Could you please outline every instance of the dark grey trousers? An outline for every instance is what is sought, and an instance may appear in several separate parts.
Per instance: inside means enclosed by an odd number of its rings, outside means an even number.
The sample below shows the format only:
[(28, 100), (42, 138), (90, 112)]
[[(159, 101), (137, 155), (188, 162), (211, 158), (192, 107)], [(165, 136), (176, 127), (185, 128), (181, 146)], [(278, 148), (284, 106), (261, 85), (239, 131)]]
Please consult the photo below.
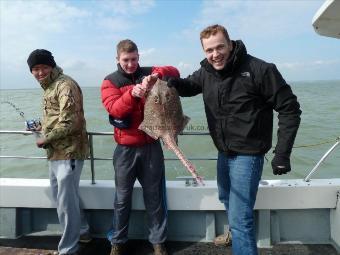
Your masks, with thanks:
[(167, 210), (166, 199), (165, 176), (164, 155), (159, 141), (153, 143), (138, 147), (134, 147), (121, 145), (117, 145), (113, 157), (113, 162), (115, 174), (115, 184), (116, 188), (114, 202), (113, 230), (110, 235), (111, 243), (124, 243), (127, 241), (129, 220), (131, 208), (133, 187), (137, 178), (143, 188), (143, 197), (146, 210), (149, 233), (148, 239), (153, 244), (163, 243), (166, 239), (167, 223)]

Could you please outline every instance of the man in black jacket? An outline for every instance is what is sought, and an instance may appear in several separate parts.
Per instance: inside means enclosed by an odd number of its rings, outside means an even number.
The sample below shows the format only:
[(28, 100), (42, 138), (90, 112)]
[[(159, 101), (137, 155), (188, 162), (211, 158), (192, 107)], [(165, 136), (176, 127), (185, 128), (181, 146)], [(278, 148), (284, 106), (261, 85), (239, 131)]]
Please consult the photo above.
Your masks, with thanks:
[(290, 87), (284, 80), (274, 64), (267, 63), (248, 54), (242, 41), (231, 41), (225, 27), (218, 25), (206, 27), (200, 34), (200, 39), (206, 58), (201, 63), (201, 68), (185, 79), (169, 78), (168, 86), (175, 87), (181, 96), (194, 96), (202, 92), (209, 130), (214, 143), (218, 150), (217, 177), (219, 196), (220, 201), (224, 204), (227, 211), (229, 224), (233, 240), (232, 250), (234, 255), (251, 255), (258, 254), (256, 245), (253, 212), (258, 186), (262, 175), (264, 154), (268, 152), (272, 146), (273, 116), (273, 110), (278, 112), (279, 126), (277, 134), (277, 143), (274, 151), (275, 155), (272, 161), (273, 174), (278, 175), (285, 174), (291, 170), (290, 163), (290, 156), (297, 131), (299, 126), (301, 113), (300, 106)]

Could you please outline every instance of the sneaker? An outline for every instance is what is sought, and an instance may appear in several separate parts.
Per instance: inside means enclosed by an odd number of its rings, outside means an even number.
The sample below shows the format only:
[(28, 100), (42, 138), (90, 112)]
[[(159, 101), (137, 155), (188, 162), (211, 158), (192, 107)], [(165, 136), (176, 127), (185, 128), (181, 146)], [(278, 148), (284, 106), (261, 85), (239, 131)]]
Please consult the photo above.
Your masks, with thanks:
[(217, 236), (214, 240), (214, 244), (217, 246), (230, 246), (232, 243), (232, 238), (231, 233), (229, 230), (227, 233)]
[(110, 255), (121, 255), (123, 254), (122, 249), (122, 245), (118, 244), (113, 244), (112, 246)]
[(88, 243), (92, 241), (92, 237), (91, 237), (90, 233), (86, 232), (88, 233), (81, 234), (79, 240), (80, 243)]
[(165, 244), (154, 244), (153, 247), (154, 251), (154, 255), (168, 255), (167, 251), (164, 245)]

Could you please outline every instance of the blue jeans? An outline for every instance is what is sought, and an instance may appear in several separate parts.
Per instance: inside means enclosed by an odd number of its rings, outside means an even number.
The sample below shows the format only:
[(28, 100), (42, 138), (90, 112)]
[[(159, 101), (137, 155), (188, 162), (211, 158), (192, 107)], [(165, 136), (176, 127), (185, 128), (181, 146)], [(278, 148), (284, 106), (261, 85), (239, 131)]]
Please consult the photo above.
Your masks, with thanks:
[(234, 255), (258, 255), (257, 251), (253, 211), (254, 207), (259, 183), (262, 174), (264, 155), (250, 155), (240, 154), (227, 156), (221, 152), (218, 154), (217, 169), (217, 180), (219, 196), (219, 200), (224, 204), (227, 211), (229, 224), (232, 235), (232, 251)]

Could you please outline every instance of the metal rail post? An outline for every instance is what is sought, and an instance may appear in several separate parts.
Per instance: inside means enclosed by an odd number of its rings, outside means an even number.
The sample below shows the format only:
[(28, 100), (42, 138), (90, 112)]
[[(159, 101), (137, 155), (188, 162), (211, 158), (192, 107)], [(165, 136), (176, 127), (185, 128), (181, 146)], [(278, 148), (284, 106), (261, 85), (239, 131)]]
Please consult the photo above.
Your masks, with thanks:
[(91, 173), (91, 184), (95, 184), (95, 179), (94, 162), (94, 158), (93, 141), (93, 135), (89, 133), (88, 135), (89, 135), (90, 151), (90, 157)]
[(340, 143), (340, 138), (339, 136), (336, 140), (336, 142), (322, 157), (319, 161), (310, 172), (304, 179), (305, 182), (309, 182), (311, 177), (316, 171), (319, 167), (320, 165), (329, 155)]

